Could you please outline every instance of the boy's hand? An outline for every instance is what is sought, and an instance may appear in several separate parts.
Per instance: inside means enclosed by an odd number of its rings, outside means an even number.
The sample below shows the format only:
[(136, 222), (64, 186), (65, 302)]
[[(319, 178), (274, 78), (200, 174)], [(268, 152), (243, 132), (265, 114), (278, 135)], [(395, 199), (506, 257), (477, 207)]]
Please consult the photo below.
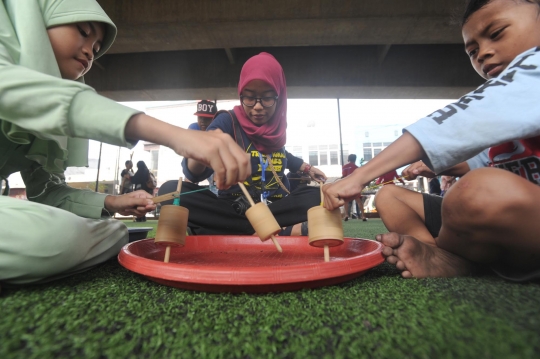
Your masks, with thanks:
[(105, 209), (111, 213), (116, 212), (122, 215), (130, 215), (141, 216), (155, 209), (156, 207), (152, 200), (153, 196), (142, 190), (138, 190), (127, 194), (115, 196), (108, 195), (105, 199)]
[(339, 180), (331, 184), (323, 186), (324, 202), (323, 204), (325, 208), (331, 211), (358, 197), (365, 186), (354, 173), (344, 179)]
[(428, 178), (432, 178), (436, 176), (436, 174), (426, 166), (423, 162), (424, 161), (418, 161), (410, 165), (405, 169), (402, 172), (402, 176), (404, 176), (407, 180), (411, 180), (415, 179), (419, 176), (427, 177)]

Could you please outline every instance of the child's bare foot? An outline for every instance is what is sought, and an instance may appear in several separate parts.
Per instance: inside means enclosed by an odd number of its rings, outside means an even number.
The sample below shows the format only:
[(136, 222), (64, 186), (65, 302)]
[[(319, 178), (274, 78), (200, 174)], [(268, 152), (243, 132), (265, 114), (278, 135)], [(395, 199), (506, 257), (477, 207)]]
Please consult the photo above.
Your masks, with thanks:
[(402, 235), (395, 233), (388, 233), (375, 236), (378, 242), (379, 241), (384, 245), (383, 252), (387, 262), (395, 265), (398, 270), (402, 271), (402, 278), (449, 277), (463, 276), (471, 274), (473, 267), (472, 263), (463, 258), (439, 248), (435, 246), (431, 246), (421, 242), (412, 236)]

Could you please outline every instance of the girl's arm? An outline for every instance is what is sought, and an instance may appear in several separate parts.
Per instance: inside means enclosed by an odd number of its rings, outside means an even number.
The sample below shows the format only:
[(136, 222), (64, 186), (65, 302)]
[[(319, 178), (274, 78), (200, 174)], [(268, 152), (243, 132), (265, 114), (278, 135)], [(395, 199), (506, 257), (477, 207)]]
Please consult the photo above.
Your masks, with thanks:
[(132, 117), (127, 124), (125, 134), (127, 140), (143, 140), (164, 145), (172, 149), (178, 154), (189, 159), (195, 171), (199, 168), (210, 167), (214, 170), (216, 186), (221, 189), (229, 187), (247, 178), (251, 172), (249, 157), (232, 139), (229, 135), (218, 131), (203, 132), (183, 129), (158, 120), (144, 114), (139, 114)]
[(243, 153), (232, 139), (226, 135), (205, 133), (192, 131), (188, 134), (184, 129), (168, 124), (129, 108), (97, 94), (92, 88), (80, 82), (65, 80), (13, 64), (6, 49), (0, 44), (0, 94), (0, 120), (7, 122), (2, 124), (6, 134), (11, 141), (16, 142), (29, 133), (39, 138), (54, 140), (54, 136), (91, 139), (115, 145), (130, 147), (138, 140), (144, 140), (169, 147), (182, 156), (193, 158), (216, 170), (216, 183), (219, 188), (228, 187), (247, 177), (251, 171), (247, 154)]
[(21, 175), (26, 186), (27, 196), (28, 200), (66, 210), (79, 216), (86, 218), (98, 219), (108, 212), (110, 214), (117, 212), (124, 214), (141, 215), (156, 208), (155, 205), (151, 200), (152, 196), (144, 191), (138, 191), (128, 194), (120, 196), (113, 196), (92, 191), (76, 189), (68, 186), (65, 182), (63, 174), (52, 174), (44, 170), (41, 166), (36, 163), (32, 168), (21, 171)]

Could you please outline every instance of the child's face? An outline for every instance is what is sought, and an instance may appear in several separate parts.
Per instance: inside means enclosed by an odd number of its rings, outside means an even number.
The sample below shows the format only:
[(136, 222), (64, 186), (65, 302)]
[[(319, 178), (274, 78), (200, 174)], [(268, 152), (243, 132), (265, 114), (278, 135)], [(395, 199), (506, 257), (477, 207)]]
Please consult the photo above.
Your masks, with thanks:
[(198, 116), (197, 119), (197, 121), (201, 131), (206, 131), (206, 130), (208, 127), (213, 121), (213, 117)]
[(48, 35), (63, 79), (75, 80), (81, 77), (89, 71), (92, 65), (95, 55), (100, 49), (104, 36), (105, 27), (102, 23), (96, 22), (82, 22), (58, 26), (47, 29)]
[[(275, 112), (277, 101), (271, 107), (263, 107), (260, 100), (252, 107), (248, 107), (242, 103), (245, 112), (248, 117), (255, 125), (260, 126), (270, 121)], [(252, 98), (259, 98), (276, 97), (277, 95), (276, 91), (267, 83), (261, 80), (253, 80), (246, 84), (240, 95)]]
[(540, 19), (539, 12), (540, 8), (537, 4), (527, 2), (523, 0), (493, 0), (484, 7), (472, 14), (467, 23), (463, 26), (462, 31), (466, 51), (476, 72), (486, 80), (497, 76), (508, 66), (517, 55), (531, 48), (540, 46)]

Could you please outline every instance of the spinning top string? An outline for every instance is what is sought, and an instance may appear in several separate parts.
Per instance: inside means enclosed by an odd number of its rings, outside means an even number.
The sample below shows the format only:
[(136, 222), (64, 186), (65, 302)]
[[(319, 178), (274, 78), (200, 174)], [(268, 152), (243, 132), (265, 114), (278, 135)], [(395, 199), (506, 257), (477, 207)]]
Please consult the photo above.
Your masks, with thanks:
[[(165, 201), (171, 200), (172, 198), (173, 202), (173, 205), (178, 205), (174, 201), (174, 200), (180, 196), (193, 193), (202, 191), (209, 190), (209, 188), (202, 188), (204, 189), (200, 189), (192, 191), (181, 193), (177, 191), (176, 192), (172, 192), (152, 198), (153, 203), (159, 203)], [(179, 202), (178, 200), (178, 204), (179, 206)]]
[(202, 191), (209, 190), (209, 188), (204, 188), (202, 189), (195, 190), (187, 192), (185, 192), (178, 195), (180, 196), (193, 193)]
[(376, 188), (382, 186), (386, 184), (392, 183), (396, 180), (405, 179), (408, 177), (406, 176), (401, 176), (399, 177), (398, 177), (389, 181), (382, 183), (367, 187), (367, 189), (371, 189)]

